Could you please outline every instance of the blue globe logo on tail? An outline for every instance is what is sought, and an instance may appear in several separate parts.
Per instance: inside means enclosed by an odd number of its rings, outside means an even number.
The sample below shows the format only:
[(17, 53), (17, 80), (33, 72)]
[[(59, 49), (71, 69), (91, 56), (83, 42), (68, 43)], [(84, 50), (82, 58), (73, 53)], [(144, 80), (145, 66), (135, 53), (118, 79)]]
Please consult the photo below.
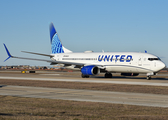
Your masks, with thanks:
[(51, 42), (52, 46), (52, 52), (53, 54), (58, 53), (64, 53), (61, 42), (60, 41), (58, 37), (57, 33), (53, 36), (52, 40), (52, 44)]
[(51, 44), (52, 54), (60, 53), (64, 53), (64, 51), (62, 45), (62, 44), (55, 29), (52, 23), (51, 22), (50, 29), (50, 34)]

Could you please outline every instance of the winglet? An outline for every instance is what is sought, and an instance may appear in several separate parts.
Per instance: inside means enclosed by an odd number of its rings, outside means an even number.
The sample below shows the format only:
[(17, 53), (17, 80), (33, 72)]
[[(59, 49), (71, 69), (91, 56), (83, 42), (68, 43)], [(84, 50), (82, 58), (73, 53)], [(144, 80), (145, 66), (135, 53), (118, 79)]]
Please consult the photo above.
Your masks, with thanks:
[(8, 59), (12, 57), (12, 56), (4, 43), (3, 43), (5, 48), (8, 55), (8, 57), (4, 62), (8, 60)]
[(146, 49), (145, 52), (146, 53), (147, 53)]

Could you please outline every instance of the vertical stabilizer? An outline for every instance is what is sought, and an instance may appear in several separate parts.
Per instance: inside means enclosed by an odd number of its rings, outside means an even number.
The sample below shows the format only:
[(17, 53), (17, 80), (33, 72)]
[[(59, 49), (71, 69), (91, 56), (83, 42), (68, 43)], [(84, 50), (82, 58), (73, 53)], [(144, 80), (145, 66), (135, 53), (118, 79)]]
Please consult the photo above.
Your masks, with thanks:
[(52, 54), (60, 53), (64, 53), (63, 47), (61, 42), (55, 29), (53, 24), (51, 22), (50, 27), (50, 36), (51, 44)]

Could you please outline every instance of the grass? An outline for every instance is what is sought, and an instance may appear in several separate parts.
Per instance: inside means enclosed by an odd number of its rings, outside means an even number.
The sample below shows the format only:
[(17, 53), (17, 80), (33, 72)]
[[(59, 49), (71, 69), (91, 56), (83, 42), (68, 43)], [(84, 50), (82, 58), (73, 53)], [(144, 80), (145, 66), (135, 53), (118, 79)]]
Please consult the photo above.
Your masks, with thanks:
[(24, 120), (22, 119), (28, 120), (37, 119), (63, 120), (103, 120), (101, 119), (108, 120), (113, 120), (111, 119), (118, 120), (167, 120), (168, 118), (168, 108), (150, 107), (137, 106), (129, 105), (111, 104), (105, 103), (83, 102), (70, 101), (62, 100), (40, 99), (38, 98), (23, 98), (7, 96), (0, 96), (0, 107), (1, 105), (0, 114), (0, 119), (5, 120)]

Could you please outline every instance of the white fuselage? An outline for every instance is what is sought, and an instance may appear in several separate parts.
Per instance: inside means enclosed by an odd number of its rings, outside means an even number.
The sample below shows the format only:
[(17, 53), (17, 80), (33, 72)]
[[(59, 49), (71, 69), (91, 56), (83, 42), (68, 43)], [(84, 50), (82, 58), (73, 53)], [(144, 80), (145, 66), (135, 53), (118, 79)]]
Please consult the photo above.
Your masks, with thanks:
[[(89, 65), (94, 65), (100, 67), (105, 68), (105, 70), (109, 72), (128, 73), (154, 73), (159, 71), (165, 67), (165, 65), (158, 57), (151, 54), (146, 53), (130, 52), (99, 52), (101, 53), (96, 52), (92, 52), (88, 53), (88, 52), (86, 53), (66, 53), (54, 54), (54, 57), (50, 59), (52, 59), (53, 60), (66, 62), (79, 63), (83, 63), (84, 66)], [(67, 68), (76, 69), (74, 65), (70, 66), (67, 66)], [(79, 67), (78, 69), (80, 69)]]

